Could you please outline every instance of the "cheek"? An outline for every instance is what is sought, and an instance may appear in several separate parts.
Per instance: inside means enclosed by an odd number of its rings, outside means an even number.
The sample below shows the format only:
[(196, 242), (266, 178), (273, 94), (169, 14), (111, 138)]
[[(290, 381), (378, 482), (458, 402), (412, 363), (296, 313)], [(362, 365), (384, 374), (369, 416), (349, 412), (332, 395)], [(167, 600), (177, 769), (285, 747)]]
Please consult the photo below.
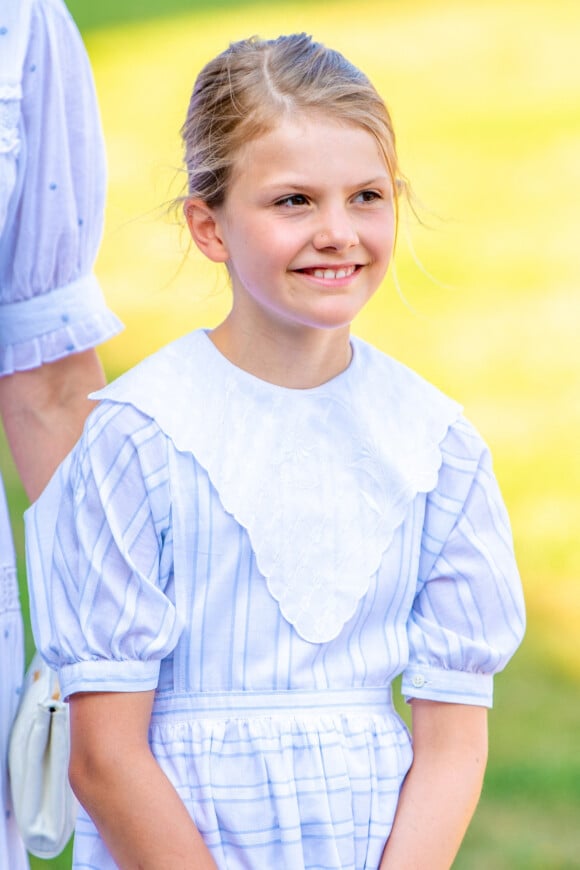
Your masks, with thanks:
[(376, 226), (369, 241), (372, 246), (373, 252), (377, 261), (386, 264), (390, 261), (393, 253), (396, 233), (395, 230), (394, 222), (385, 220), (380, 226)]
[(396, 217), (392, 211), (390, 215), (385, 221), (382, 232), (383, 244), (389, 260), (392, 255), (394, 249), (397, 232), (397, 224)]
[(261, 242), (260, 244), (252, 244), (251, 248), (243, 245), (239, 250), (232, 252), (232, 257), (230, 261), (230, 274), (232, 275), (234, 287), (239, 286), (243, 287), (254, 296), (261, 297), (268, 294), (268, 290), (272, 285), (275, 269), (271, 249), (268, 245)]

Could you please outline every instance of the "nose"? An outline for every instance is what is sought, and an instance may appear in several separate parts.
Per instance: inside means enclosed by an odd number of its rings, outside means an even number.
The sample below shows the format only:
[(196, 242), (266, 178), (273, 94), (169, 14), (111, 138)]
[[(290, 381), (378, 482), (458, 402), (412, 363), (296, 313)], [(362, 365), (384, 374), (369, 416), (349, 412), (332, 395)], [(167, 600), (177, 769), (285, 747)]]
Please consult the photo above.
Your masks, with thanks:
[(339, 251), (344, 250), (359, 244), (358, 234), (351, 218), (344, 209), (336, 209), (322, 214), (313, 239), (314, 247), (318, 250), (329, 249)]

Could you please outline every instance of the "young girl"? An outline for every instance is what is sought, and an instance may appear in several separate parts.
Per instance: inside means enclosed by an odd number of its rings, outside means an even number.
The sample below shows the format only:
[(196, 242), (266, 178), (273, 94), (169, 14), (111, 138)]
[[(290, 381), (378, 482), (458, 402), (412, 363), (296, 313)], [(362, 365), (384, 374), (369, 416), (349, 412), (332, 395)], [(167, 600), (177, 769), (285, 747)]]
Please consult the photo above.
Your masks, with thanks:
[[(401, 182), (390, 116), (372, 84), (342, 56), (302, 35), (238, 42), (206, 66), (197, 79), (183, 131), (189, 190), (184, 206), (192, 238), (209, 259), (227, 266), (234, 294), (231, 312), (216, 329), (195, 331), (149, 358), (101, 392), (82, 439), (27, 518), (36, 644), (59, 675), (72, 712), (71, 781), (82, 805), (76, 833), (74, 868), (216, 868), (265, 870), (450, 867), (479, 797), (486, 758), (486, 710), (492, 700), (492, 675), (503, 667), (523, 636), (524, 614), (508, 522), (484, 443), (453, 402), (411, 371), (348, 333), (352, 320), (380, 286), (393, 252)], [(392, 707), (391, 683), (400, 672), (413, 717), (412, 738)]]

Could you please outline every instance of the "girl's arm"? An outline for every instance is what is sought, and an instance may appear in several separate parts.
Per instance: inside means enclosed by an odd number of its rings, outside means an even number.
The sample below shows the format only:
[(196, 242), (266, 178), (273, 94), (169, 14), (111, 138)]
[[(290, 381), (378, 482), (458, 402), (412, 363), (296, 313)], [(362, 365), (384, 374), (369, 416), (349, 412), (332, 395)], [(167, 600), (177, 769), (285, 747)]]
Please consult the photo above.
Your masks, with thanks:
[(32, 502), (37, 498), (59, 464), (71, 449), (80, 436), (85, 419), (95, 404), (86, 397), (92, 391), (104, 386), (105, 379), (96, 351), (92, 350), (72, 354), (57, 361), (26, 371), (19, 372), (0, 378), (0, 412), (12, 454), (27, 494)]
[(71, 729), (71, 756), (69, 774), (74, 792), (93, 820), (120, 870), (159, 870), (164, 867), (173, 870), (216, 870), (216, 865), (179, 796), (153, 757), (148, 744), (148, 731), (154, 695), (153, 691), (129, 693), (81, 693), (70, 697)]
[(380, 870), (446, 870), (451, 867), (480, 796), (487, 757), (487, 708), (461, 705), (414, 699), (412, 703), (414, 761), (403, 785), (393, 828), (384, 852)]

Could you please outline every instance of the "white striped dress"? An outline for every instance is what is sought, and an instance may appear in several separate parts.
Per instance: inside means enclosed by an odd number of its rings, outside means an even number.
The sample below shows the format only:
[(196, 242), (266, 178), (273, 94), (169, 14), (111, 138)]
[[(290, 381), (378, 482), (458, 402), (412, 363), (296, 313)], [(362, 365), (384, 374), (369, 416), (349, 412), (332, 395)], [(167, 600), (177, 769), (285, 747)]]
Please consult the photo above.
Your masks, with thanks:
[[(182, 798), (221, 869), (377, 868), (393, 820), (400, 787), (412, 759), (411, 739), (391, 703), (391, 681), (401, 672), (406, 696), (490, 706), (493, 674), (502, 668), (521, 640), (524, 624), (523, 602), (508, 522), (484, 443), (453, 403), (412, 372), (355, 338), (352, 364), (343, 374), (315, 390), (291, 390), (268, 384), (234, 367), (217, 351), (206, 332), (197, 331), (154, 355), (104, 390), (79, 444), (26, 519), (35, 640), (49, 662), (59, 668), (64, 692), (157, 690), (150, 732), (153, 753)], [(82, 811), (77, 826), (74, 868), (106, 870), (116, 867), (90, 819)]]

